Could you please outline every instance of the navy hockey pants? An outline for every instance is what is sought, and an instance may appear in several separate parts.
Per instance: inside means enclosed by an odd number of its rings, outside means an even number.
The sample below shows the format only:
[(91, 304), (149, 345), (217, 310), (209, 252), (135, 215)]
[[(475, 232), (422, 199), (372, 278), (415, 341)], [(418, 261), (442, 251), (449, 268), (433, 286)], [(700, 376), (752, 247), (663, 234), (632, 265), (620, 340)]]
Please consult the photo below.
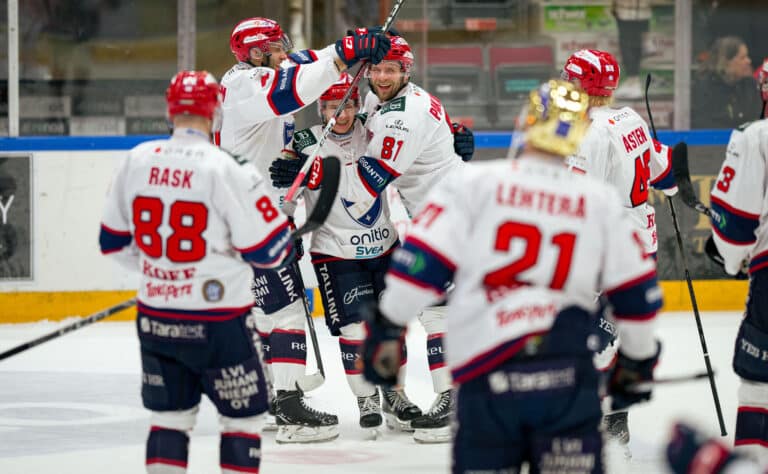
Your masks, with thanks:
[(545, 358), (511, 359), (489, 373), (482, 375), (460, 385), (457, 398), (457, 419), (453, 450), (453, 473), (486, 472), (518, 472), (522, 464), (527, 463), (531, 472), (603, 473), (602, 437), (599, 428), (601, 413), (598, 391), (599, 377), (588, 355), (576, 358), (554, 357)]

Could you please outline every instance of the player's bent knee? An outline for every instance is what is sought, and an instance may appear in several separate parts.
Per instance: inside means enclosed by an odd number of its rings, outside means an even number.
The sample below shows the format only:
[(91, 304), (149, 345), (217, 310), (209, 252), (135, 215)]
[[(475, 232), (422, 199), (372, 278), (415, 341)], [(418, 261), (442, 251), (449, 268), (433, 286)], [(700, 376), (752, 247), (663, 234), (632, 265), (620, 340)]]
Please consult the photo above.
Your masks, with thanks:
[(258, 434), (262, 432), (267, 418), (266, 413), (247, 417), (237, 418), (221, 415), (219, 417), (219, 421), (221, 432), (241, 432), (251, 434)]
[(348, 324), (340, 328), (340, 330), (342, 337), (354, 340), (358, 340), (362, 341), (365, 337), (365, 333), (364, 324), (361, 322), (356, 323)]
[(305, 318), (304, 309), (302, 300), (298, 300), (280, 309), (269, 315), (273, 322), (274, 329), (291, 330), (304, 330)]
[(150, 422), (152, 426), (185, 432), (191, 431), (194, 427), (196, 421), (196, 417), (199, 410), (199, 405), (187, 410), (173, 411), (151, 411)]
[(446, 306), (434, 306), (425, 308), (418, 317), (427, 334), (445, 333), (445, 324)]

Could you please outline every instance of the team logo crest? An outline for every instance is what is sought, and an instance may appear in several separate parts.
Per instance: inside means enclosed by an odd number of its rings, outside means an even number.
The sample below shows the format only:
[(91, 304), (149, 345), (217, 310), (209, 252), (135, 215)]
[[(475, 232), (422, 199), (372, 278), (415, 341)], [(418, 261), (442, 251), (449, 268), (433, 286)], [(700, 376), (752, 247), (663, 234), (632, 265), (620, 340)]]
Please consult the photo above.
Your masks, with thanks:
[(220, 281), (216, 280), (207, 280), (203, 285), (202, 290), (203, 296), (206, 301), (211, 302), (217, 302), (222, 300), (224, 295), (224, 286)]
[(354, 221), (363, 226), (369, 228), (373, 227), (381, 215), (382, 209), (382, 202), (380, 196), (377, 196), (371, 205), (367, 207), (361, 203), (357, 203), (340, 198), (346, 212)]

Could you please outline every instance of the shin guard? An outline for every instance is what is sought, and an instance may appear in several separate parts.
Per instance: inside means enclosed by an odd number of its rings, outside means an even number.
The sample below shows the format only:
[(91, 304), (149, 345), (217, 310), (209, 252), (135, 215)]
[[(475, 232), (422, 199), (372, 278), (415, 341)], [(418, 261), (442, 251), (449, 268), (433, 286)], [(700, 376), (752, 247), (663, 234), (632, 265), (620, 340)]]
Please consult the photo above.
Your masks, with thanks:
[(186, 473), (187, 468), (189, 437), (185, 432), (152, 425), (146, 446), (146, 469), (148, 474), (181, 474)]

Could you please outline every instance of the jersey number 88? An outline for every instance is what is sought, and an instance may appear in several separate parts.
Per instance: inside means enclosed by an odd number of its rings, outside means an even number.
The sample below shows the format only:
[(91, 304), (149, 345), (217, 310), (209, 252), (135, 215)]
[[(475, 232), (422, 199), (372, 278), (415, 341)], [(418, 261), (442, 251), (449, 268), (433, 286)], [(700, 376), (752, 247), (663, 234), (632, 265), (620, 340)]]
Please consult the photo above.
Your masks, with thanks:
[(137, 246), (150, 258), (162, 258), (165, 249), (165, 255), (171, 262), (182, 263), (197, 262), (205, 257), (207, 249), (206, 241), (201, 235), (207, 229), (208, 209), (203, 203), (187, 201), (176, 201), (171, 204), (168, 220), (168, 224), (172, 231), (164, 245), (162, 237), (159, 233), (159, 227), (163, 222), (165, 205), (159, 198), (153, 197), (137, 196), (133, 202), (133, 222), (135, 229), (134, 236)]

